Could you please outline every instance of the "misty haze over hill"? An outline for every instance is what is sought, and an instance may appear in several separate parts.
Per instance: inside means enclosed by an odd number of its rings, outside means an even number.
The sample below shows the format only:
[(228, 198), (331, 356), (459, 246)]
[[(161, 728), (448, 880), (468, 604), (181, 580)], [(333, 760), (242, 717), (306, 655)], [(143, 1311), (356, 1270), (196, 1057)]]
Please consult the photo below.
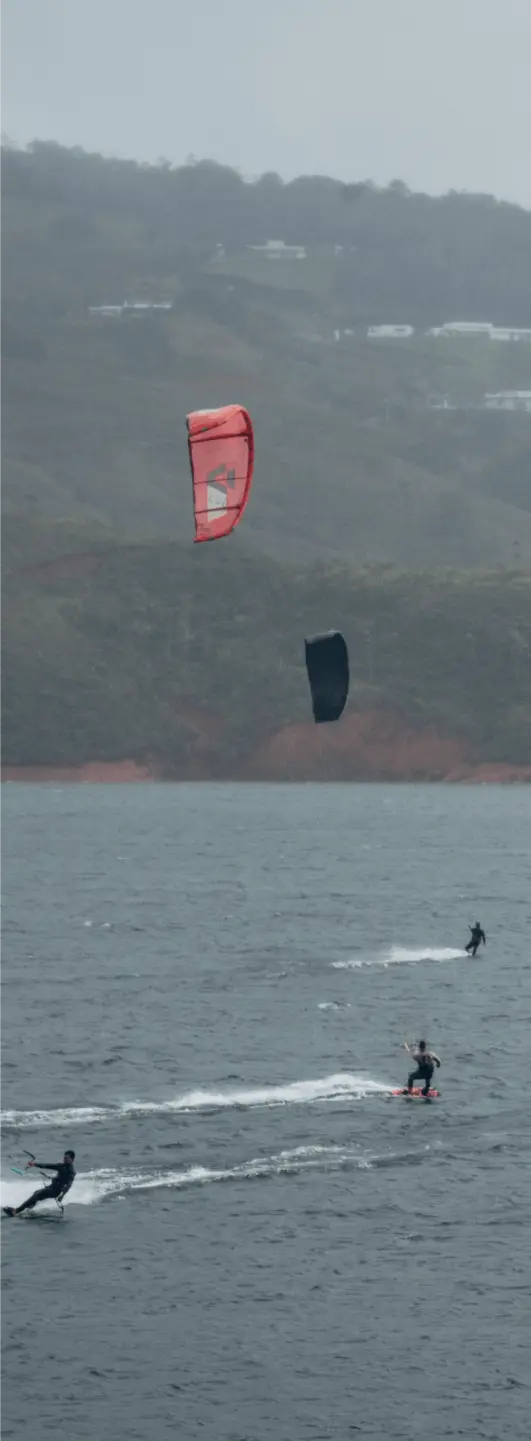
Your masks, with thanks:
[(53, 137), (63, 144), (153, 163), (162, 155), (181, 165), (190, 153), (236, 166), (247, 176), (275, 170), (288, 179), (302, 174), (334, 176), (348, 182), (368, 177), (385, 186), (398, 175), (414, 189), (438, 195), (451, 189), (486, 193), (531, 206), (531, 180), (528, 151), (531, 117), (529, 62), (531, 50), (531, 8), (519, 0), (446, 0), (443, 7), (425, 0), (273, 0), (262, 6), (245, 0), (134, 0), (45, 0), (5, 0), (2, 7), (3, 127), (18, 143)]

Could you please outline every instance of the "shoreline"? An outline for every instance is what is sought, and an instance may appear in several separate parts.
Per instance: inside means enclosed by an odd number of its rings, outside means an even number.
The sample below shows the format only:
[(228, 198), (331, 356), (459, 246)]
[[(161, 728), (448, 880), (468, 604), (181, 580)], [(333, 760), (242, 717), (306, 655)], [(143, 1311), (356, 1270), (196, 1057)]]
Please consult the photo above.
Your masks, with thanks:
[(341, 776), (337, 774), (326, 777), (322, 773), (313, 776), (309, 773), (291, 777), (284, 774), (265, 773), (224, 775), (196, 774), (172, 776), (165, 774), (161, 768), (138, 764), (130, 759), (119, 762), (89, 762), (79, 766), (1, 766), (2, 784), (124, 784), (184, 784), (192, 782), (202, 784), (234, 784), (239, 783), (280, 784), (432, 784), (436, 785), (459, 784), (491, 785), (531, 784), (531, 766), (515, 766), (505, 763), (488, 763), (456, 767), (445, 775), (377, 774)]

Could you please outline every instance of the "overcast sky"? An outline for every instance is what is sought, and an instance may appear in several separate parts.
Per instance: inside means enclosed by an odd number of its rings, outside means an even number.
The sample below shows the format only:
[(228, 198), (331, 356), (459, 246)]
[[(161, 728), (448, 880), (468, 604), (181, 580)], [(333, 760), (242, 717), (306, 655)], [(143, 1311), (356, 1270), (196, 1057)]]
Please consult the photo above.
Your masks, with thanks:
[(179, 164), (191, 153), (232, 164), (248, 176), (274, 169), (287, 179), (301, 173), (326, 174), (349, 180), (371, 178), (381, 184), (400, 177), (413, 188), (439, 194), (451, 188), (484, 191), (531, 206), (531, 0), (2, 0), (2, 130), (20, 144), (37, 137), (139, 160), (154, 160), (163, 155)]

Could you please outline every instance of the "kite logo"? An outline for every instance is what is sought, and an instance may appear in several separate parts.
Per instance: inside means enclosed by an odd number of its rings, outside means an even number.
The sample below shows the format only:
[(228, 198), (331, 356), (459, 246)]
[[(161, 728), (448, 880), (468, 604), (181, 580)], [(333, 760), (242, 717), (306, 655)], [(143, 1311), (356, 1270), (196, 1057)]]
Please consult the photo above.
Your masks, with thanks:
[(235, 470), (227, 468), (226, 464), (220, 464), (206, 476), (207, 498), (207, 510), (209, 515), (215, 513), (219, 515), (226, 513), (228, 506), (227, 489), (234, 489), (235, 483)]
[(207, 486), (207, 511), (210, 516), (214, 513), (220, 515), (226, 513), (227, 509), (227, 496), (225, 487), (217, 483), (209, 483)]

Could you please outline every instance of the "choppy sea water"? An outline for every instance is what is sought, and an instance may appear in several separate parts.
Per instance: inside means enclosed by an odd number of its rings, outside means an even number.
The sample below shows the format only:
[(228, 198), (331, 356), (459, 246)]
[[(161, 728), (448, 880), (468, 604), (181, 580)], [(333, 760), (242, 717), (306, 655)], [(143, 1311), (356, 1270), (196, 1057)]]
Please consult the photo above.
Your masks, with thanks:
[[(18, 1202), (34, 1184), (9, 1169), (23, 1164), (23, 1147), (49, 1162), (73, 1145), (79, 1173), (61, 1221), (53, 1204), (26, 1220), (3, 1219), (3, 1437), (37, 1441), (62, 1433), (74, 1440), (341, 1441), (352, 1436), (390, 1441), (423, 1437), (529, 1441), (531, 1406), (531, 1133), (529, 1120), (531, 985), (531, 791), (523, 788), (192, 786), (74, 787), (4, 786), (2, 1201)], [(425, 1034), (441, 1058), (440, 1099), (429, 1106), (389, 1096), (408, 1074), (403, 1042)], [(462, 953), (468, 924), (480, 917), (489, 943), (473, 962)]]

